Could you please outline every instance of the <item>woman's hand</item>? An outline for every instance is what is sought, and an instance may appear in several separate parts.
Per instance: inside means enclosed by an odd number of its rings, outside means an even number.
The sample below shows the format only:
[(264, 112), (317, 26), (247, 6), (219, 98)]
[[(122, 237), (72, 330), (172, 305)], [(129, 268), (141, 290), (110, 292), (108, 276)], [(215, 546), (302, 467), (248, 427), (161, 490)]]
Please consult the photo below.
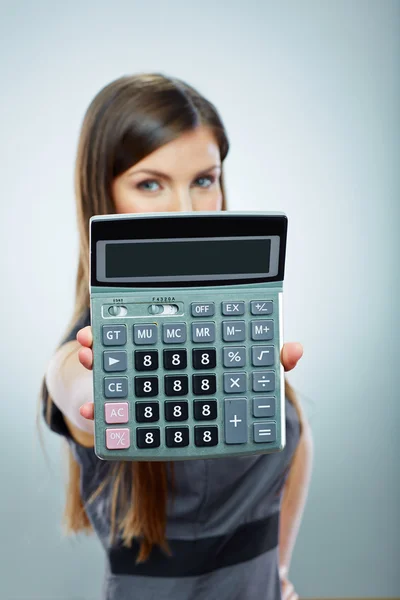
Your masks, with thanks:
[[(90, 370), (92, 369), (93, 361), (92, 345), (93, 341), (91, 326), (87, 326), (78, 331), (76, 338), (82, 347), (78, 352), (79, 360), (84, 367)], [(285, 343), (281, 352), (281, 361), (286, 371), (292, 370), (303, 355), (303, 349), (301, 343)], [(94, 406), (92, 402), (90, 403), (86, 403), (80, 407), (80, 414), (87, 419), (94, 419)]]
[[(91, 370), (93, 365), (93, 356), (92, 347), (93, 339), (91, 326), (86, 326), (78, 331), (76, 338), (82, 347), (78, 353), (79, 361), (86, 369)], [(94, 419), (94, 402), (87, 402), (80, 407), (80, 414), (87, 419), (92, 420)]]
[(282, 600), (299, 600), (299, 595), (295, 592), (293, 584), (288, 580), (288, 570), (286, 566), (282, 566), (279, 570), (279, 575), (280, 579), (282, 596)]
[(285, 578), (281, 579), (282, 599), (283, 600), (299, 600), (299, 595), (295, 592), (293, 584)]

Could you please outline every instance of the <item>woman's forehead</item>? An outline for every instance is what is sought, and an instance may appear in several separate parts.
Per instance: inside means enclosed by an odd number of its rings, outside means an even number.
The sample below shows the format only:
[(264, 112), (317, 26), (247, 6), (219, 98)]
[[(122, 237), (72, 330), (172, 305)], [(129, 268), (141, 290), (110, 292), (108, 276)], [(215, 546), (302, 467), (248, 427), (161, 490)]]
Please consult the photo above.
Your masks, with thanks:
[(221, 164), (220, 153), (217, 141), (211, 130), (205, 127), (200, 127), (192, 131), (184, 133), (178, 138), (166, 144), (149, 155), (134, 165), (130, 171), (135, 172), (141, 169), (150, 169), (177, 175), (183, 175), (187, 173), (200, 172)]

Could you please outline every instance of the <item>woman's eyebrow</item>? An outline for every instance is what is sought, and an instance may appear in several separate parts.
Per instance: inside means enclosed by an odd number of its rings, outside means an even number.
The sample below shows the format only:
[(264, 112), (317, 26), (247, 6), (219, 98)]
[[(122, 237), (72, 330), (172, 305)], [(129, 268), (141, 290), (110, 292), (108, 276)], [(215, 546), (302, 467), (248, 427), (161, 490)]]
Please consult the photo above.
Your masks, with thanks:
[(217, 164), (218, 165), (213, 165), (205, 169), (204, 169), (197, 174), (197, 176), (204, 174), (212, 170), (218, 169), (221, 170), (221, 165)]
[(140, 169), (142, 170), (133, 171), (129, 174), (134, 175), (142, 173), (145, 173), (154, 176), (162, 178), (169, 180), (171, 180), (171, 179), (167, 174), (160, 172), (156, 170), (146, 169)]
[[(159, 171), (151, 169), (140, 169), (142, 170), (132, 171), (129, 175), (134, 175), (142, 173), (145, 173), (153, 176), (162, 178), (171, 181), (171, 177), (165, 173), (163, 173)], [(202, 170), (196, 174), (196, 177), (215, 169), (221, 169), (221, 165), (213, 165), (203, 170)]]

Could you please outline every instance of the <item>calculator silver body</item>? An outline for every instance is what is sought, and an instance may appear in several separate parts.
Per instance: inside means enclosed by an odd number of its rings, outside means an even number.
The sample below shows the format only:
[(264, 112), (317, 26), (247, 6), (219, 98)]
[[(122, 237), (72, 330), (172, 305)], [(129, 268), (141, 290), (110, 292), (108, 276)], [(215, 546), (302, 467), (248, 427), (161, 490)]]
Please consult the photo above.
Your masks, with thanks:
[[(93, 332), (93, 376), (95, 415), (95, 452), (99, 458), (107, 460), (178, 460), (278, 452), (286, 446), (284, 370), (280, 358), (283, 341), (283, 280), (288, 218), (283, 213), (224, 212), (220, 213), (165, 213), (97, 216), (90, 220), (91, 321)], [(210, 248), (230, 251), (238, 264), (248, 264), (248, 273), (231, 273), (221, 282), (221, 275), (201, 273), (202, 261), (197, 260), (198, 248), (204, 248), (211, 271), (219, 259), (221, 268), (232, 268), (232, 262), (209, 252)], [(174, 271), (174, 264), (165, 264), (165, 256), (180, 256), (177, 236), (183, 227), (185, 223), (182, 251), (188, 254), (192, 247), (195, 275)], [(263, 277), (252, 277), (252, 252), (267, 248), (272, 269), (267, 269)], [(160, 248), (160, 257), (149, 259), (149, 270), (137, 267), (139, 280), (130, 258)], [(262, 269), (262, 256), (253, 258), (258, 270)], [(244, 261), (239, 249), (246, 247), (249, 256)], [(242, 235), (230, 235), (230, 221), (234, 218), (234, 232)], [(157, 271), (157, 260), (163, 261), (162, 273)], [(250, 235), (246, 236), (240, 229), (241, 222)], [(220, 223), (223, 228), (223, 235), (217, 235)], [(151, 238), (151, 230), (157, 231), (157, 238)], [(171, 250), (168, 244), (171, 239), (176, 244)], [(169, 227), (173, 227), (173, 236), (168, 236)], [(258, 235), (252, 235), (256, 223)]]

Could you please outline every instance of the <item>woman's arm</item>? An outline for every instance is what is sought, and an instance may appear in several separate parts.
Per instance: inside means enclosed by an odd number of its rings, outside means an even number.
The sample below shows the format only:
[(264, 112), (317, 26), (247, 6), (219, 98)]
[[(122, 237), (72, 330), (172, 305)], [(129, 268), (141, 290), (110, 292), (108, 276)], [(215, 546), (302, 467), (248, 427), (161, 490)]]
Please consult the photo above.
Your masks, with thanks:
[(88, 420), (80, 414), (80, 406), (87, 402), (93, 402), (93, 394), (92, 373), (83, 367), (79, 360), (78, 353), (80, 346), (75, 340), (63, 345), (55, 354), (50, 361), (46, 373), (45, 379), (50, 398), (62, 412), (67, 426), (73, 438), (82, 445), (88, 447), (94, 447), (94, 430), (93, 421)]
[(283, 491), (283, 495), (281, 505), (280, 526), (279, 543), (279, 562), (281, 579), (285, 581), (289, 570), (292, 554), (299, 529), (308, 493), (311, 476), (313, 460), (313, 441), (310, 427), (306, 419), (303, 417), (303, 428), (298, 445), (295, 452), (290, 469)]

